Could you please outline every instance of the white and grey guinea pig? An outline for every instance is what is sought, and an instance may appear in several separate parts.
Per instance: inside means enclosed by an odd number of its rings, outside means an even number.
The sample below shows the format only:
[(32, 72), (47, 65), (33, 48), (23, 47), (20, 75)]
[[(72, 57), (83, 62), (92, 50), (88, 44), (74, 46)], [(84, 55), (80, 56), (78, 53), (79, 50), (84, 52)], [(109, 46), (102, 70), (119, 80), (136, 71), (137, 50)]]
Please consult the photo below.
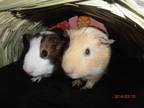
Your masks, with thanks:
[(70, 38), (70, 41), (68, 49), (65, 52), (63, 56), (62, 65), (63, 68), (66, 74), (73, 79), (77, 79), (72, 82), (73, 86), (77, 86), (81, 85), (81, 81), (79, 79), (86, 81), (86, 83), (84, 87), (81, 88), (85, 89), (89, 89), (93, 87), (96, 82), (100, 80), (100, 79), (103, 75), (107, 67), (110, 60), (111, 53), (111, 49), (110, 44), (111, 44), (115, 41), (111, 39), (108, 39), (108, 36), (100, 30), (96, 28), (92, 27), (82, 27), (84, 28), (76, 29), (71, 29), (67, 31)]
[(25, 56), (24, 59), (23, 66), (23, 70), (29, 75), (33, 77), (31, 80), (34, 82), (36, 81), (38, 82), (44, 77), (48, 77), (52, 75), (56, 67), (56, 63), (61, 61), (60, 60), (62, 55), (62, 49), (65, 43), (64, 37), (61, 35), (60, 37), (58, 33), (51, 31), (43, 31), (34, 35), (29, 34), (25, 34), (24, 37), (26, 39), (29, 41), (29, 47), (28, 51)]

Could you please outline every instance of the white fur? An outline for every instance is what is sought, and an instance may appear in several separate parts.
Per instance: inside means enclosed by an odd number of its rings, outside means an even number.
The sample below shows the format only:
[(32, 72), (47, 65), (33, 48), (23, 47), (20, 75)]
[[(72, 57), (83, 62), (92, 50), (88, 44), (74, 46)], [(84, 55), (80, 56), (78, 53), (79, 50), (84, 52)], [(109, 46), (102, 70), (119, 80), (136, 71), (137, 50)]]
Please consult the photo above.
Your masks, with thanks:
[(26, 55), (24, 59), (23, 69), (30, 75), (34, 77), (36, 77), (43, 76), (43, 77), (52, 73), (54, 68), (54, 64), (53, 66), (48, 59), (42, 59), (40, 56), (40, 45), (42, 37), (41, 36), (39, 37), (34, 37), (30, 42), (30, 46), (29, 50)]
[(54, 32), (48, 31), (43, 31), (39, 33), (41, 34), (39, 35), (47, 35), (54, 34)]

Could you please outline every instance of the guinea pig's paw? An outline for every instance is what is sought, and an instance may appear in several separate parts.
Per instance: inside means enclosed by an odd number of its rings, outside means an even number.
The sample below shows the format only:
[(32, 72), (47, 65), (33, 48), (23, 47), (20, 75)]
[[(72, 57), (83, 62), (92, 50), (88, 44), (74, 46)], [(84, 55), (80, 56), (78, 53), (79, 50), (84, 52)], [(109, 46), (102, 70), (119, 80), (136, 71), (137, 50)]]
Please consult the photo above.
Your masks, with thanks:
[(88, 89), (92, 89), (96, 81), (97, 80), (93, 79), (91, 80), (87, 80), (86, 84), (84, 84), (86, 85), (81, 88), (83, 90)]
[(78, 79), (79, 80), (76, 80), (72, 81), (72, 87), (78, 86), (77, 87), (83, 86), (82, 85), (82, 81)]
[(32, 82), (36, 82), (39, 83), (41, 81), (42, 77), (40, 76), (32, 78), (31, 77)]

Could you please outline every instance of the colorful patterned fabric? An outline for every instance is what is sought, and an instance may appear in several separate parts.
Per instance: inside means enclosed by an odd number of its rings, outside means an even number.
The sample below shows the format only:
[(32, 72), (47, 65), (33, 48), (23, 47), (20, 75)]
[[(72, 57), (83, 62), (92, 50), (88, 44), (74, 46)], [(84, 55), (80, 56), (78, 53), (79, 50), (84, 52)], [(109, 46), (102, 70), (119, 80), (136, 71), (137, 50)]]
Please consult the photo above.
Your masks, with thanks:
[(55, 28), (59, 28), (63, 30), (71, 29), (75, 29), (83, 27), (92, 26), (94, 26), (100, 29), (105, 32), (107, 32), (106, 28), (103, 23), (100, 22), (88, 16), (75, 16), (71, 18), (70, 18), (67, 20), (65, 20), (56, 24), (55, 26), (51, 27), (51, 29)]

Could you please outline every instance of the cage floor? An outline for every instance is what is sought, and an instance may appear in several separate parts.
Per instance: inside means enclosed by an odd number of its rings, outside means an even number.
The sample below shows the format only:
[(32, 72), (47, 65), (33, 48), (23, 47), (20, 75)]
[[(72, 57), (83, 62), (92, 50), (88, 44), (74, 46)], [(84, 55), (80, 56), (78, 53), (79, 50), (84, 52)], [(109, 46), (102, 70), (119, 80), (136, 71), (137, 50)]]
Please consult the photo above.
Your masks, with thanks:
[(21, 107), (35, 106), (62, 107), (67, 107), (69, 108), (74, 107), (80, 105), (80, 107), (89, 107), (93, 106), (103, 108), (103, 107), (128, 108), (134, 108), (139, 107), (143, 105), (144, 107), (143, 99), (144, 101), (144, 81), (143, 74), (144, 70), (143, 67), (143, 63), (134, 59), (119, 59), (121, 58), (114, 60), (110, 63), (109, 72), (95, 85), (93, 89), (89, 90), (80, 90), (76, 88), (71, 87), (71, 79), (66, 78), (57, 76), (49, 78), (42, 79), (39, 83), (32, 83), (29, 76), (27, 76), (21, 67), (22, 62), (20, 61), (14, 63), (6, 66), (0, 69), (0, 80), (1, 92), (1, 96), (2, 102), (1, 100), (0, 104), (5, 104), (15, 105)]

